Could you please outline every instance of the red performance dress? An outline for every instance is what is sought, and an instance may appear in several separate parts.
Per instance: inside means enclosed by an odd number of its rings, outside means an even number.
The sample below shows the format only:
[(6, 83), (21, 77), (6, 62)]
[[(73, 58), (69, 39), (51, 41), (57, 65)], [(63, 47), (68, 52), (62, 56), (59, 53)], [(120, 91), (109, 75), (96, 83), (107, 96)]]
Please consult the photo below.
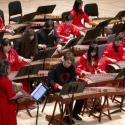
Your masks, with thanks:
[(123, 61), (123, 46), (121, 43), (118, 47), (118, 52), (115, 52), (114, 48), (113, 47), (113, 42), (112, 42), (110, 43), (106, 46), (106, 49), (105, 49), (103, 54), (99, 61), (98, 65), (98, 69), (102, 69), (100, 70), (108, 72), (106, 71), (106, 67), (108, 64), (112, 64), (112, 62), (106, 59), (108, 58), (106, 57), (117, 60), (118, 61)]
[[(87, 54), (85, 54), (81, 56), (76, 66), (76, 73), (77, 73), (79, 77), (83, 77), (82, 71), (85, 70), (83, 71), (90, 72), (91, 74), (95, 74), (95, 72), (97, 67), (97, 63), (95, 62), (91, 65), (93, 66), (90, 66), (88, 65)], [(84, 75), (85, 75), (85, 74), (84, 73)]]
[(3, 19), (0, 17), (0, 32), (7, 32), (7, 31), (4, 25)]
[(72, 24), (68, 26), (64, 23), (62, 22), (63, 23), (59, 24), (56, 30), (58, 37), (59, 37), (62, 44), (65, 44), (69, 39), (66, 38), (71, 36), (69, 35), (73, 35), (80, 36), (81, 35), (80, 31), (75, 28)]
[(86, 28), (84, 24), (82, 23), (82, 19), (83, 19), (88, 23), (90, 23), (90, 20), (88, 16), (85, 12), (82, 11), (77, 14), (75, 10), (73, 9), (70, 13), (73, 18), (73, 24), (78, 27), (85, 29)]
[(0, 79), (0, 125), (17, 125), (16, 116), (16, 105), (14, 105), (14, 104), (10, 99), (15, 96), (15, 92), (13, 90), (12, 83), (8, 78), (7, 76), (1, 76)]
[[(22, 67), (28, 64), (24, 61), (20, 61), (19, 58), (19, 56), (15, 49), (11, 48), (12, 49), (8, 52), (8, 56), (4, 55), (1, 53), (0, 54), (0, 58), (2, 58), (7, 59), (10, 63), (10, 71), (13, 72), (19, 71), (21, 68)], [(30, 92), (31, 91), (28, 83), (24, 82), (23, 83), (23, 88), (26, 92)]]

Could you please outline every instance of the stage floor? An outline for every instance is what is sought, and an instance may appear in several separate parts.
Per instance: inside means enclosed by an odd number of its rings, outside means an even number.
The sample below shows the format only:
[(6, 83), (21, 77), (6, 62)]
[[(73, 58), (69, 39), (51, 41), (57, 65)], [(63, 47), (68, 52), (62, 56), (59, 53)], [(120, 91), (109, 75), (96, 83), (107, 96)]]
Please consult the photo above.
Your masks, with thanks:
[[(56, 7), (53, 13), (53, 14), (60, 15), (61, 15), (62, 12), (66, 11), (71, 10), (74, 2), (74, 0), (20, 0), (22, 5), (23, 10), (23, 14), (31, 13), (32, 12), (36, 11), (37, 7), (40, 6), (55, 4), (56, 4)], [(99, 17), (113, 17), (120, 11), (125, 9), (125, 0), (84, 0), (84, 4), (96, 2), (98, 4), (99, 12)], [(124, 121), (125, 115), (125, 113), (121, 112), (122, 113), (117, 113), (112, 115), (112, 120), (110, 120), (106, 117), (102, 118), (102, 122), (100, 123), (98, 123), (97, 119), (93, 119), (93, 117), (88, 117), (87, 115), (83, 116), (83, 121), (79, 122), (76, 122), (77, 125), (114, 125), (125, 125), (125, 119)], [(28, 116), (26, 112), (24, 111), (19, 112), (17, 116), (18, 125), (35, 125), (35, 121), (36, 109), (35, 109), (31, 111), (31, 112), (33, 116), (32, 118)], [(41, 113), (41, 109), (40, 108), (39, 119), (38, 125), (47, 125), (48, 123), (48, 122), (45, 117), (46, 117), (46, 114), (51, 114), (53, 109), (54, 103), (48, 103), (44, 113)], [(8, 24), (8, 2), (12, 0), (0, 0), (0, 10), (1, 8), (4, 12), (5, 20), (6, 24)]]

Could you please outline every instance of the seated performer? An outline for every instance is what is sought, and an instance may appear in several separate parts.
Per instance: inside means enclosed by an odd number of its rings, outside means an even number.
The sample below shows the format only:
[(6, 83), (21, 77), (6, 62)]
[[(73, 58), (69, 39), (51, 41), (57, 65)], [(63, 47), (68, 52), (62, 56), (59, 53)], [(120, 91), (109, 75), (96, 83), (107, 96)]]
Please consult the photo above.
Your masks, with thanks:
[(123, 39), (121, 35), (115, 35), (115, 40), (112, 42), (108, 44), (107, 45), (104, 51), (102, 56), (99, 61), (98, 66), (98, 70), (101, 70), (107, 72), (106, 70), (106, 66), (109, 64), (116, 63), (116, 62), (125, 60), (123, 54), (123, 47), (122, 43)]
[(40, 49), (44, 49), (48, 47), (53, 47), (58, 45), (59, 43), (60, 45), (59, 37), (58, 39), (57, 35), (55, 31), (54, 22), (51, 20), (47, 20), (43, 28), (42, 28), (36, 32), (38, 37), (38, 48)]
[[(16, 72), (18, 72), (21, 68), (22, 67), (25, 65), (26, 65), (32, 60), (26, 59), (23, 57), (19, 56), (15, 49), (13, 49), (11, 45), (11, 41), (8, 39), (6, 38), (2, 40), (0, 51), (0, 60), (2, 58), (3, 59), (7, 59), (5, 60), (9, 61), (10, 65), (10, 69), (11, 73)], [(23, 86), (25, 90), (25, 91), (29, 92), (30, 91), (29, 88), (28, 84), (23, 84)]]
[(97, 73), (97, 70), (96, 69), (98, 65), (98, 45), (96, 44), (91, 44), (89, 48), (87, 53), (83, 54), (80, 58), (76, 66), (76, 73), (78, 74), (79, 78), (82, 77), (83, 77), (88, 74), (93, 74)]
[(14, 46), (15, 49), (17, 50), (18, 54), (26, 58), (31, 59), (34, 57), (35, 53), (38, 53), (38, 41), (37, 36), (33, 29), (26, 29), (24, 32), (22, 37), (17, 41), (16, 42)]
[(67, 14), (66, 16), (65, 14), (64, 21), (60, 24), (59, 24), (56, 30), (57, 34), (60, 39), (62, 45), (63, 45), (69, 41), (69, 40), (73, 39), (74, 36), (80, 37), (78, 36), (84, 35), (84, 33), (79, 31), (80, 30), (77, 30), (72, 24), (72, 20), (73, 22), (72, 17), (72, 16)]
[(9, 71), (9, 62), (3, 59), (0, 59), (0, 125), (17, 125), (16, 114), (16, 106), (13, 101), (13, 100), (18, 98), (18, 97), (22, 95), (22, 93), (21, 92), (15, 93), (15, 91), (13, 89), (12, 83), (9, 79), (8, 77)]
[(18, 71), (21, 67), (25, 65), (29, 62), (31, 61), (28, 59), (22, 58), (24, 57), (19, 56), (15, 49), (13, 49), (11, 45), (11, 41), (8, 39), (6, 38), (2, 40), (0, 51), (0, 58), (3, 58), (9, 61), (10, 63), (10, 70), (13, 71)]
[(97, 24), (93, 24), (86, 13), (86, 11), (85, 13), (82, 9), (83, 5), (83, 1), (81, 0), (75, 0), (73, 7), (73, 8), (70, 13), (73, 18), (73, 25), (79, 30), (84, 30), (86, 28), (84, 24), (81, 22), (85, 22), (82, 20), (86, 20), (84, 21), (91, 25), (95, 25)]
[[(76, 80), (76, 74), (74, 64), (73, 66), (74, 60), (74, 56), (71, 52), (67, 52), (64, 56), (62, 62), (62, 63), (56, 65), (48, 74), (48, 78), (50, 85), (51, 86), (53, 91), (56, 92), (60, 91), (62, 88), (64, 84), (71, 82)], [(77, 115), (80, 114), (83, 104), (83, 100), (77, 100), (74, 107), (72, 116), (74, 116), (72, 117), (78, 120), (83, 120)], [(68, 119), (64, 119), (68, 121), (66, 122), (69, 122), (69, 117)], [(74, 123), (73, 119), (72, 122), (73, 123)], [(67, 118), (66, 116), (65, 118)], [(40, 72), (39, 73), (40, 75)]]
[(8, 32), (12, 34), (14, 34), (14, 31), (12, 29), (8, 29), (4, 26), (4, 22), (1, 16), (0, 14), (0, 43), (3, 38), (4, 34), (4, 32)]

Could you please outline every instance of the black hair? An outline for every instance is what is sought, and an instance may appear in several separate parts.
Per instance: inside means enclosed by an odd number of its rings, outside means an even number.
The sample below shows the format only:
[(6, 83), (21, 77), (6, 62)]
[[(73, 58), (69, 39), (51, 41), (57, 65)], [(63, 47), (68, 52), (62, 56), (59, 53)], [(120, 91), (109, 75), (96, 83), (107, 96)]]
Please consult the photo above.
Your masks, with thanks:
[(73, 18), (70, 14), (66, 14), (64, 17), (64, 21), (69, 21), (73, 20)]
[(46, 28), (53, 27), (54, 27), (54, 21), (52, 20), (47, 20), (44, 25)]
[[(91, 44), (89, 47), (87, 55), (88, 63), (89, 66), (92, 66), (92, 58), (94, 58), (96, 62), (98, 59), (98, 45), (96, 44)], [(96, 53), (97, 54), (93, 57), (91, 56), (91, 52), (92, 52), (95, 51)]]
[(11, 42), (8, 38), (4, 38), (1, 43), (2, 46), (5, 46), (10, 45), (11, 47)]
[[(121, 35), (117, 34), (116, 33), (114, 41), (123, 41), (123, 39)], [(113, 41), (113, 50), (114, 48), (115, 52), (118, 52), (118, 48)]]
[(7, 60), (3, 59), (0, 59), (0, 76), (8, 75), (8, 69), (10, 64)]
[(73, 7), (73, 8), (77, 14), (82, 12), (82, 10), (79, 10), (79, 6), (84, 2), (81, 0), (75, 0)]

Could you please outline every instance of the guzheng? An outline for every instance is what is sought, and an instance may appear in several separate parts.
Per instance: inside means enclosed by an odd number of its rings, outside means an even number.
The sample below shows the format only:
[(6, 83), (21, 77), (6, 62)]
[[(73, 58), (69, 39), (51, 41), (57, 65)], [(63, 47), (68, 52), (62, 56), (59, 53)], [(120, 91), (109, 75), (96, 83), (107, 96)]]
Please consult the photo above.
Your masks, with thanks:
[(21, 38), (22, 34), (21, 33), (19, 34), (14, 35), (6, 34), (5, 33), (4, 38), (7, 38), (13, 41), (14, 41), (19, 38)]
[[(125, 95), (125, 90), (122, 88), (108, 87), (86, 87), (84, 91), (80, 93), (74, 93), (73, 97), (74, 95), (74, 100), (93, 98), (98, 98), (104, 96), (108, 96), (121, 95)], [(64, 103), (69, 103), (70, 102), (72, 98), (72, 94), (68, 94), (66, 95), (62, 95), (60, 98), (60, 100)]]
[(108, 71), (108, 72), (113, 73), (117, 73), (121, 71), (121, 70), (125, 68), (125, 61), (119, 61), (119, 62), (112, 64), (107, 65), (106, 68)]
[(67, 48), (66, 49), (59, 51), (61, 52), (55, 51), (52, 56), (54, 58), (58, 58), (62, 56), (67, 52), (69, 51), (73, 52), (75, 56), (80, 56), (84, 53), (87, 52), (87, 51), (89, 47), (89, 45), (74, 45), (73, 47)]
[[(20, 82), (30, 80), (37, 80), (46, 79), (48, 75), (48, 72), (50, 71), (46, 70), (41, 71), (41, 75), (39, 75), (36, 73), (37, 74), (33, 74), (29, 75), (31, 74), (27, 75), (28, 74), (25, 75), (22, 71), (24, 70), (19, 71), (19, 72), (15, 78), (12, 80), (15, 82)], [(24, 74), (24, 75), (23, 76), (23, 74)]]
[(124, 79), (122, 77), (117, 79), (115, 79), (118, 74), (119, 73), (108, 73), (104, 74), (95, 74), (87, 75), (83, 78), (82, 79), (82, 80), (87, 82), (88, 86), (95, 86), (93, 87), (102, 86), (114, 86), (118, 81), (122, 81)]
[(48, 19), (55, 20), (53, 21), (57, 21), (61, 20), (61, 16), (53, 15), (49, 15), (45, 14), (47, 15), (43, 14), (39, 14), (41, 15), (36, 15), (33, 19), (33, 21), (44, 21)]
[(43, 66), (41, 67), (45, 70), (50, 70), (54, 67), (53, 66), (61, 62), (61, 59), (59, 58), (45, 58), (47, 59), (43, 59), (31, 62), (30, 65), (31, 66), (35, 65), (34, 66), (38, 65)]

